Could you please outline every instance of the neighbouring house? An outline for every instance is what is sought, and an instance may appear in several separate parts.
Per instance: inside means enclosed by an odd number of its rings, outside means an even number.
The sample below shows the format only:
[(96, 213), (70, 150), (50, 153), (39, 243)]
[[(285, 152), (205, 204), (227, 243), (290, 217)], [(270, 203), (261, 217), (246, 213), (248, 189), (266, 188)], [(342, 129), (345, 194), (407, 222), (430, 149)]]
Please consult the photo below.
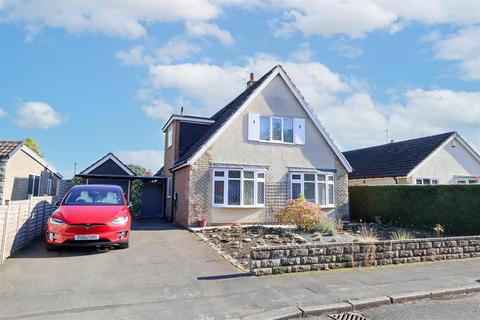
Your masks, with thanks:
[(24, 200), (31, 196), (57, 196), (61, 188), (60, 187), (62, 176), (54, 171), (43, 158), (30, 149), (21, 141), (0, 141), (0, 205), (4, 205), (7, 201)]
[(211, 225), (238, 223), (263, 223), (276, 222), (275, 212), (290, 200), (302, 194), (309, 200), (319, 204), (333, 217), (347, 219), (349, 215), (348, 194), (348, 177), (351, 167), (325, 130), (316, 116), (283, 68), (277, 65), (256, 82), (252, 73), (245, 90), (210, 118), (173, 114), (164, 126), (165, 146), (163, 175), (166, 179), (166, 214), (168, 218), (184, 226), (192, 226), (201, 213)]
[(343, 153), (354, 169), (349, 175), (349, 186), (364, 185), (377, 185), (412, 184), (421, 185), (444, 184), (475, 184), (480, 183), (480, 155), (455, 131), (436, 135), (354, 150)]
[(158, 175), (150, 176), (138, 176), (131, 170), (117, 157), (112, 153), (108, 153), (78, 174), (76, 176), (84, 179), (86, 184), (102, 184), (117, 185), (122, 188), (126, 196), (127, 200), (130, 200), (131, 191), (134, 179), (143, 181), (142, 190), (142, 208), (140, 214), (140, 218), (155, 217), (164, 218), (164, 178)]

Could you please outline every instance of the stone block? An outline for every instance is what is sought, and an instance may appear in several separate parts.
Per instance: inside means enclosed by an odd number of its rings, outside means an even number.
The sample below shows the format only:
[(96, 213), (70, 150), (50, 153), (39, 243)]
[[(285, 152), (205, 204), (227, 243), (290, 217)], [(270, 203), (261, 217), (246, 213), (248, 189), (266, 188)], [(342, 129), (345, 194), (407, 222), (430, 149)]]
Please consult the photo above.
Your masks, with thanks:
[(318, 257), (316, 257), (310, 256), (312, 257), (301, 257), (300, 260), (301, 264), (314, 264), (318, 263)]
[(266, 260), (261, 260), (261, 268), (268, 268), (280, 266), (280, 259), (264, 259)]
[(282, 266), (278, 267), (273, 267), (272, 270), (273, 274), (279, 274), (288, 273), (292, 272), (290, 266)]
[(283, 266), (297, 265), (300, 264), (300, 258), (281, 258), (280, 260), (280, 264)]
[(308, 256), (309, 252), (309, 250), (305, 248), (300, 248), (298, 249), (294, 249), (290, 250), (290, 255), (291, 257)]
[(253, 250), (251, 253), (252, 260), (253, 259), (266, 259), (270, 258), (270, 252), (268, 251), (261, 251)]

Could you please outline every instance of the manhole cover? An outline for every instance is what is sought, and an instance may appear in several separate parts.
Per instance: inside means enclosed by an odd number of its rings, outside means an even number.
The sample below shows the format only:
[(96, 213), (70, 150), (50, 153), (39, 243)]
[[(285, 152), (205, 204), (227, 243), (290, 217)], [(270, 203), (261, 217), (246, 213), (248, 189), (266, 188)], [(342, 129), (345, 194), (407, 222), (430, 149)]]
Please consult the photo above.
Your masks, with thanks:
[(357, 313), (348, 312), (346, 313), (335, 314), (327, 315), (331, 318), (337, 320), (369, 320), (369, 319), (362, 315)]

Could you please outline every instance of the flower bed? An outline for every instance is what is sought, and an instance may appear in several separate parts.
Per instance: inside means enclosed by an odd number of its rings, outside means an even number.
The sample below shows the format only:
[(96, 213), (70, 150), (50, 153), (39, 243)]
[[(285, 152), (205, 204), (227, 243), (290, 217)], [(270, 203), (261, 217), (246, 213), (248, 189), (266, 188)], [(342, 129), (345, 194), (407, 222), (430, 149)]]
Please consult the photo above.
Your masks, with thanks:
[[(323, 233), (298, 231), (293, 226), (261, 226), (215, 227), (202, 229), (196, 234), (205, 241), (220, 254), (237, 267), (245, 271), (250, 270), (251, 264), (251, 252), (257, 248), (262, 250), (281, 246), (316, 245), (342, 243), (369, 243), (392, 239), (399, 230), (393, 227), (385, 226), (378, 224), (357, 224), (346, 224), (341, 231)], [(407, 235), (413, 238), (424, 238), (432, 235), (431, 234), (417, 231), (405, 231)]]

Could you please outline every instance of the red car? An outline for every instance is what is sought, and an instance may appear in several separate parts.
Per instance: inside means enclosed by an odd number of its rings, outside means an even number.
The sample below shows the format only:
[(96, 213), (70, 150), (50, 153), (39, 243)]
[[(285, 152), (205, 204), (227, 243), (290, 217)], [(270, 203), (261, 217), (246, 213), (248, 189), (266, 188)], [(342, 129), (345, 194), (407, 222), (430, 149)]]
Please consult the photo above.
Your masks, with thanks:
[(122, 190), (119, 186), (107, 185), (78, 185), (71, 188), (62, 201), (56, 204), (58, 207), (49, 219), (46, 228), (46, 249), (50, 251), (54, 250), (61, 246), (95, 246), (127, 248), (129, 244), (129, 237), (131, 225), (131, 217), (128, 205)]

